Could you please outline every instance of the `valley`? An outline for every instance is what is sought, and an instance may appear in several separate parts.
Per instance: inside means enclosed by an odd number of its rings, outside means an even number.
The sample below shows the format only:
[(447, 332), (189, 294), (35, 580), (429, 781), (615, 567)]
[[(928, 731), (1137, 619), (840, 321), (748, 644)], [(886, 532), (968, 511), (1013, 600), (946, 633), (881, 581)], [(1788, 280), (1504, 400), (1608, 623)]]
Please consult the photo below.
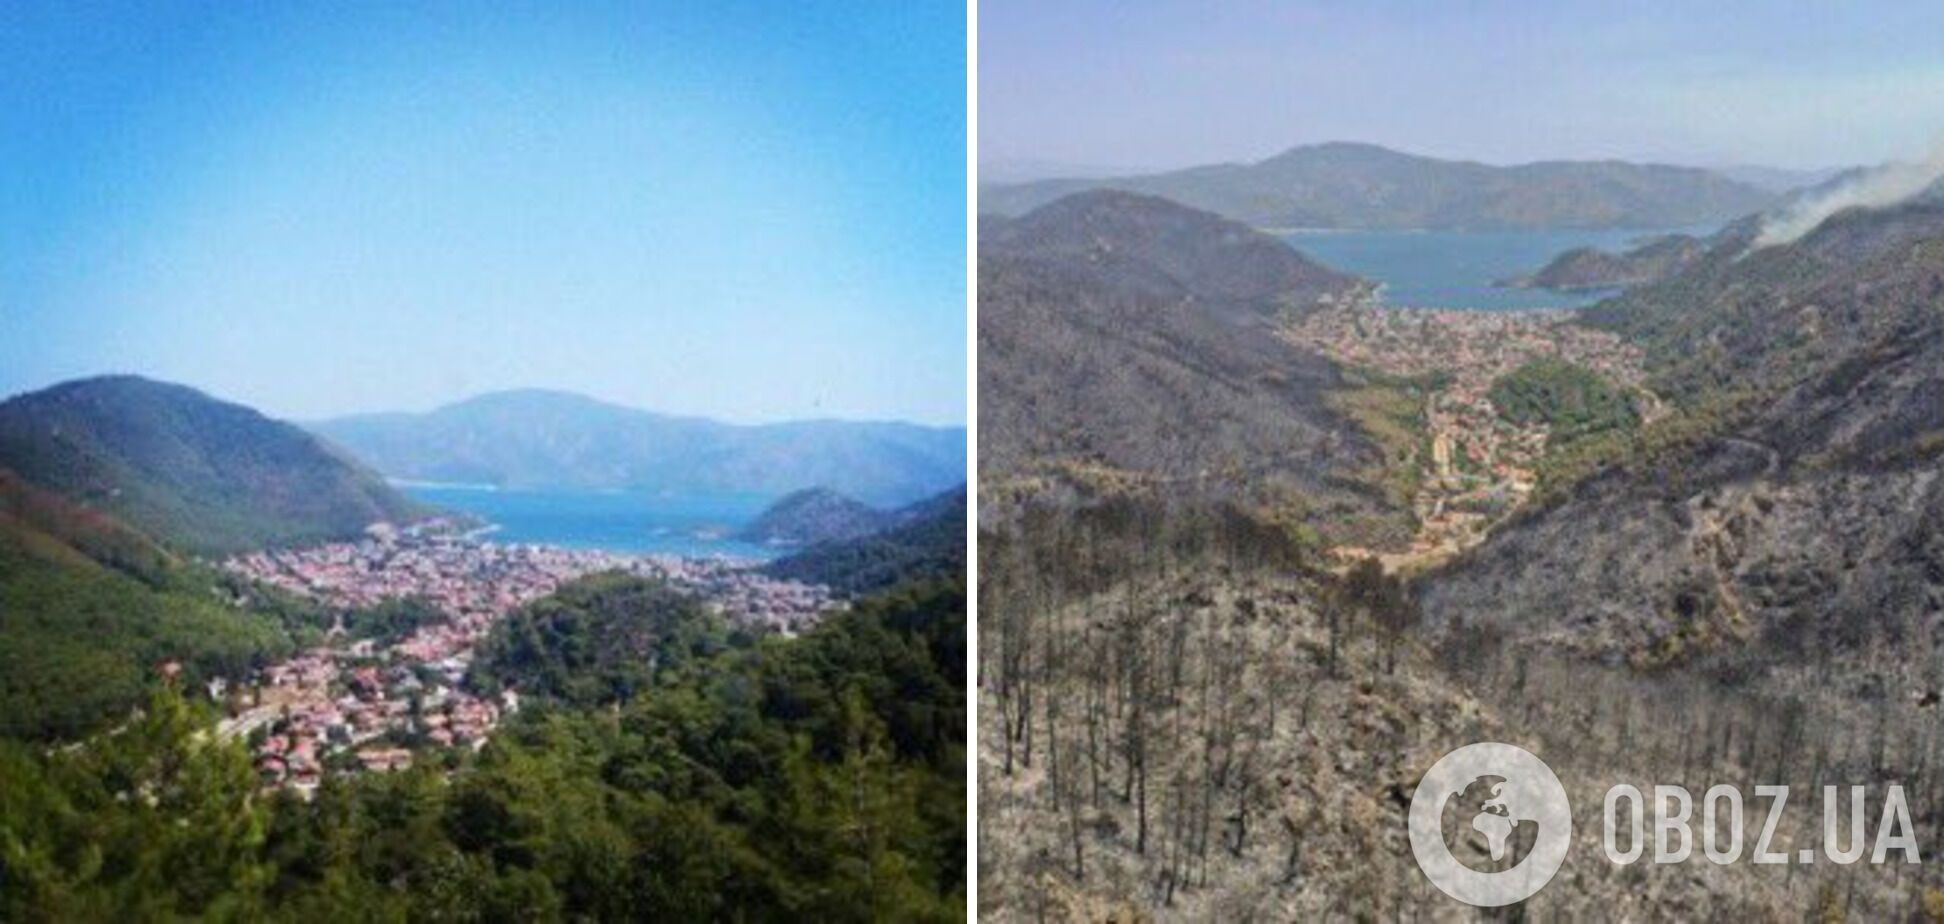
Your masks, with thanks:
[[(1838, 213), (1795, 242), (1756, 247), (1762, 215), (1692, 241), (1619, 294), (1575, 310), (1508, 312), (1381, 306), (1360, 286), (1234, 290), (1286, 261), (1245, 228), (1150, 198), (1092, 193), (1013, 218), (981, 267), (981, 464), (993, 517), (981, 517), (981, 912), (995, 919), (1470, 919), (1415, 870), (1404, 822), (1416, 781), (1442, 752), (1479, 739), (1519, 743), (1557, 769), (1575, 807), (1574, 856), (1546, 888), (1506, 918), (1934, 919), (1944, 907), (1944, 881), (1915, 867), (1621, 867), (1599, 856), (1600, 790), (1613, 781), (1779, 780), (1808, 791), (1839, 782), (1902, 781), (1928, 862), (1944, 838), (1944, 781), (1936, 709), (1944, 683), (1939, 478), (1944, 209), (1934, 198)], [(1793, 855), (1823, 843), (1813, 814), (1793, 810), (1777, 829)], [(1017, 225), (1058, 246), (1018, 246)]]

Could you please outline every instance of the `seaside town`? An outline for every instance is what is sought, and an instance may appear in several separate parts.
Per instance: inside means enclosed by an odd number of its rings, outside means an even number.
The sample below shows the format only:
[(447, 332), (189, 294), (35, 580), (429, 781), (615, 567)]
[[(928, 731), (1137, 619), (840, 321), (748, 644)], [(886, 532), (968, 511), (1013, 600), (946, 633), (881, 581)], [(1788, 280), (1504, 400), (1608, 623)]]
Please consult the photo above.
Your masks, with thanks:
[(1339, 556), (1352, 559), (1374, 554), (1390, 571), (1432, 565), (1482, 541), (1491, 527), (1527, 501), (1537, 485), (1536, 469), (1548, 446), (1549, 432), (1544, 422), (1516, 423), (1501, 415), (1488, 396), (1495, 381), (1534, 360), (1557, 359), (1580, 366), (1633, 393), (1643, 418), (1651, 422), (1663, 413), (1661, 401), (1646, 388), (1641, 351), (1613, 334), (1572, 323), (1572, 310), (1490, 311), (1393, 307), (1365, 301), (1321, 309), (1282, 331), (1291, 342), (1326, 355), (1346, 366), (1437, 384), (1427, 394), (1423, 415), (1429, 450), (1418, 457), (1421, 470), (1413, 506), (1419, 526), (1411, 544), (1402, 551), (1375, 552), (1358, 548), (1337, 549)]
[[(225, 561), (221, 567), (238, 575), (317, 602), (339, 614), (325, 644), (263, 669), (235, 691), (223, 679), (211, 680), (208, 693), (235, 711), (218, 725), (218, 735), (248, 740), (264, 783), (309, 797), (329, 772), (382, 772), (406, 768), (426, 752), (482, 748), (502, 719), (521, 706), (515, 689), (488, 698), (469, 689), (467, 679), (475, 647), (505, 615), (579, 577), (612, 570), (657, 579), (694, 594), (734, 623), (788, 633), (806, 628), (837, 603), (824, 587), (772, 579), (740, 562), (719, 558), (692, 558), (480, 542), (441, 520), (403, 529), (379, 523), (361, 540), (300, 549), (256, 552)], [(434, 607), (444, 620), (417, 628), (393, 644), (348, 636), (342, 614), (390, 601), (410, 599)]]

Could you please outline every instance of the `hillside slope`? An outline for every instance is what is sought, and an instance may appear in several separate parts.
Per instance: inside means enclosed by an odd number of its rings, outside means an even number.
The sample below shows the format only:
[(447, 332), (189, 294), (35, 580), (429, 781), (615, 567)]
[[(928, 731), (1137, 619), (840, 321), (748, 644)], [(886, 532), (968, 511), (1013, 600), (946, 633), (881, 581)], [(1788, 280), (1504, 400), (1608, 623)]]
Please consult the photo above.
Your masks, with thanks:
[(1212, 165), (1156, 174), (1096, 180), (1050, 180), (981, 189), (980, 210), (1016, 216), (1081, 190), (1108, 188), (1157, 195), (1259, 227), (1279, 228), (1412, 229), (1665, 228), (1718, 223), (1772, 206), (1779, 196), (1702, 169), (1615, 161), (1554, 161), (1505, 166), (1422, 157), (1368, 144), (1337, 142), (1297, 147), (1256, 163)]
[(1367, 283), (1313, 263), (1272, 237), (1214, 215), (1150, 197), (1112, 191), (1077, 195), (1001, 225), (980, 243), (979, 365), (982, 508), (998, 516), (1018, 494), (1075, 489), (1092, 493), (1163, 490), (1175, 496), (1236, 497), (1299, 519), (1342, 522), (1382, 503), (1353, 477), (1379, 457), (1375, 445), (1328, 405), (1327, 393), (1344, 385), (1336, 366), (1275, 336), (1276, 323), (1324, 302), (1358, 298)]
[(1655, 282), (1672, 276), (1697, 262), (1707, 251), (1706, 241), (1689, 235), (1671, 234), (1655, 237), (1619, 253), (1588, 247), (1575, 248), (1561, 253), (1535, 272), (1507, 280), (1500, 284), (1521, 288), (1539, 288), (1557, 291), (1572, 291), (1625, 288)]
[(120, 720), (158, 680), (157, 667), (166, 660), (178, 661), (189, 684), (211, 675), (238, 676), (262, 658), (291, 649), (290, 627), (273, 617), (232, 606), (215, 592), (215, 580), (108, 514), (77, 506), (0, 468), (0, 738), (70, 739)]
[(967, 489), (962, 486), (890, 513), (883, 518), (894, 525), (856, 537), (820, 542), (767, 564), (764, 569), (770, 576), (826, 585), (849, 597), (884, 589), (904, 581), (923, 579), (963, 580), (967, 572)]
[(1882, 210), (1841, 213), (1795, 244), (1747, 252), (1748, 234), (1721, 238), (1703, 261), (1687, 272), (1587, 310), (1584, 320), (1630, 336), (1648, 349), (1656, 390), (1675, 401), (1677, 413), (1606, 453), (1606, 464), (1541, 508), (1521, 517), (1424, 586), (1423, 604), (1434, 621), (1501, 620), (1543, 643), (1644, 665), (1698, 662), (1738, 677), (1826, 694), (1892, 689), (1917, 695), (1934, 688), (1938, 664), (1929, 645), (1911, 645), (1944, 628), (1944, 534), (1935, 526), (1944, 516), (1944, 284), (1944, 205), (1918, 203)]
[(376, 475), (300, 428), (269, 419), (246, 407), (217, 400), (189, 388), (130, 376), (111, 376), (69, 382), (0, 402), (0, 463), (26, 480), (80, 504), (105, 510), (166, 544), (199, 553), (213, 554), (352, 536), (373, 522), (408, 520), (424, 512), (390, 488)]

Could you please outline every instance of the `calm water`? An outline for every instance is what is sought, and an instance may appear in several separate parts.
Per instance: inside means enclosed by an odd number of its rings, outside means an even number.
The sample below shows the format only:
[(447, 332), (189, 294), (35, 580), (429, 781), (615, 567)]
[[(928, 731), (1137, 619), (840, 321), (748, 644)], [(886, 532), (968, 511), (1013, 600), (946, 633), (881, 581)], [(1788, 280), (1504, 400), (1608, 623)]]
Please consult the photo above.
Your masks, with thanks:
[(1568, 293), (1494, 287), (1494, 280), (1536, 271), (1559, 253), (1575, 247), (1590, 246), (1612, 251), (1624, 249), (1636, 240), (1663, 232), (1632, 230), (1608, 231), (1539, 231), (1467, 232), (1449, 231), (1295, 231), (1280, 235), (1293, 247), (1327, 265), (1384, 283), (1383, 302), (1398, 306), (1507, 310), (1576, 306), (1597, 301), (1604, 293)]
[(774, 498), (750, 494), (666, 496), (648, 493), (551, 490), (505, 490), (464, 486), (408, 484), (399, 486), (407, 495), (427, 503), (475, 514), (498, 528), (484, 537), (493, 542), (541, 544), (622, 552), (678, 554), (692, 556), (725, 555), (748, 558), (772, 558), (778, 550), (724, 537), (754, 519)]

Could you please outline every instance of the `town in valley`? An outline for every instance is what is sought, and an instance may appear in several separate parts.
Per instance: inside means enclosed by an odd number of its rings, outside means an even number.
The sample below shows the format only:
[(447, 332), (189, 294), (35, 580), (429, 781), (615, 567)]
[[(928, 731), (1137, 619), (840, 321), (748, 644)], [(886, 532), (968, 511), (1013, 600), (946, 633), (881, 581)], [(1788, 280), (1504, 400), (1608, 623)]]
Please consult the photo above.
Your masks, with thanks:
[[(812, 625), (839, 602), (822, 586), (769, 578), (747, 562), (728, 558), (622, 554), (608, 551), (485, 542), (452, 521), (436, 520), (404, 527), (376, 523), (360, 541), (254, 552), (221, 563), (228, 573), (318, 603), (337, 615), (324, 643), (233, 683), (223, 677), (209, 680), (206, 692), (230, 713), (218, 726), (218, 736), (247, 740), (264, 784), (310, 796), (329, 772), (382, 772), (405, 768), (425, 754), (482, 749), (501, 721), (521, 708), (515, 688), (485, 697), (467, 684), (475, 648), (504, 616), (578, 578), (601, 572), (620, 572), (663, 581), (698, 598), (733, 624), (754, 630), (794, 633)], [(402, 599), (420, 601), (443, 616), (386, 645), (373, 638), (353, 638), (345, 628), (343, 614)]]
[[(1648, 423), (1665, 414), (1663, 403), (1647, 386), (1641, 349), (1613, 334), (1575, 323), (1573, 310), (1498, 311), (1397, 307), (1359, 299), (1324, 307), (1281, 329), (1282, 336), (1353, 369), (1420, 384), (1425, 392), (1421, 416), (1426, 438), (1425, 451), (1416, 453), (1416, 494), (1411, 503), (1418, 527), (1407, 548), (1373, 553), (1389, 570), (1424, 568), (1481, 542), (1493, 525), (1528, 501), (1538, 485), (1538, 466), (1553, 441), (1546, 422), (1512, 420), (1492, 403), (1491, 388), (1504, 377), (1537, 360), (1557, 360), (1587, 370), (1627, 392)], [(1334, 550), (1345, 561), (1373, 554), (1369, 549), (1344, 547)]]

